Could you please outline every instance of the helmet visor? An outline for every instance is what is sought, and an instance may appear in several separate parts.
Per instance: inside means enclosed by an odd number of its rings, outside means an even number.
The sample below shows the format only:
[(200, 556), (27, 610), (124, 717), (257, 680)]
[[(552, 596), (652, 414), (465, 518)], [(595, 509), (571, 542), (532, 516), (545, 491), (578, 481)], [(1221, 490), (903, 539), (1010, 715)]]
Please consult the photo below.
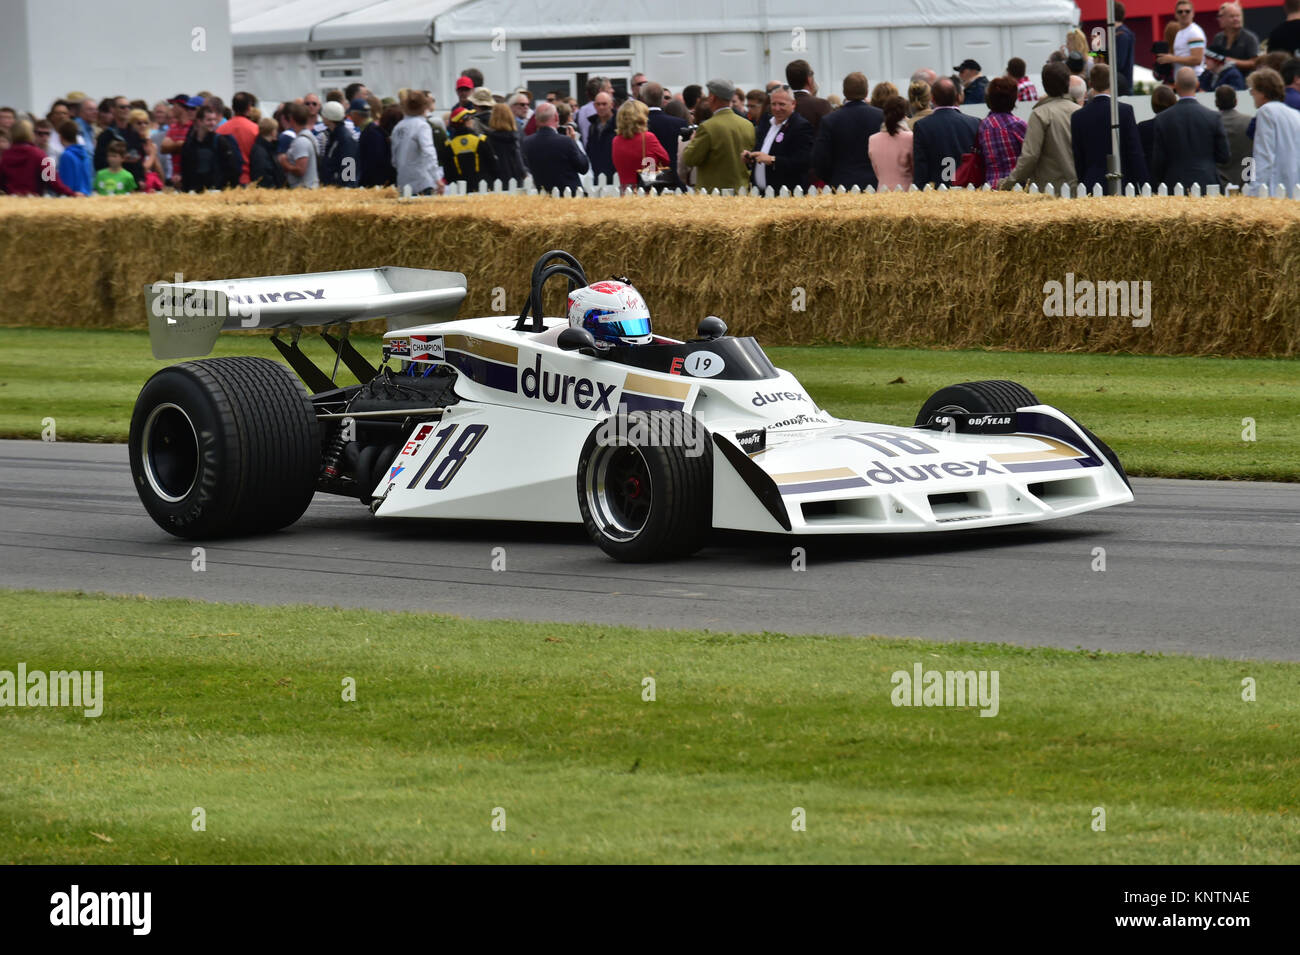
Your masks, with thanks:
[(605, 329), (623, 338), (637, 338), (651, 335), (651, 321), (647, 318), (631, 318), (618, 321), (602, 323)]

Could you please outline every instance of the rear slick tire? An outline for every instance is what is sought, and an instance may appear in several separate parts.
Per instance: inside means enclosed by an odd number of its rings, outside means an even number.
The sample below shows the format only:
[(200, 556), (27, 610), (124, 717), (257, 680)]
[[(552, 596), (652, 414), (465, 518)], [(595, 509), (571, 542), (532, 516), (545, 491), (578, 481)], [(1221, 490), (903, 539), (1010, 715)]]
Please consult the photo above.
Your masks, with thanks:
[(129, 435), (130, 464), (135, 487), (146, 510), (161, 528), (182, 539), (202, 539), (273, 532), (294, 523), (312, 501), (321, 459), (320, 429), (309, 396), (301, 381), (284, 366), (264, 358), (240, 357), (185, 362), (160, 370), (147, 381), (135, 404)]

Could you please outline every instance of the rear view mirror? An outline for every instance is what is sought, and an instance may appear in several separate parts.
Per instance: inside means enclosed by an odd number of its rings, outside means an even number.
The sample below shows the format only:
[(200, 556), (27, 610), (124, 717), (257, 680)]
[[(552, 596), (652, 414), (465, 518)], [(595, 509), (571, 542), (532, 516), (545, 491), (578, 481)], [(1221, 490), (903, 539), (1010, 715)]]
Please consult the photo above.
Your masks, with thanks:
[(596, 350), (595, 340), (591, 333), (584, 328), (570, 327), (563, 330), (558, 337), (557, 344), (560, 349), (566, 351), (579, 351), (594, 355)]

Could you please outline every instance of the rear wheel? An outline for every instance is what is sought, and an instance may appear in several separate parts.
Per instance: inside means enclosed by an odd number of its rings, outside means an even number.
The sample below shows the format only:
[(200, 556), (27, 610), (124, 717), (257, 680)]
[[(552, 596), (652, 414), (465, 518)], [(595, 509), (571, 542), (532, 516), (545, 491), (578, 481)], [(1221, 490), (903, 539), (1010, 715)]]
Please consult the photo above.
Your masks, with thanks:
[(703, 547), (711, 530), (712, 502), (712, 443), (707, 431), (692, 417), (681, 412), (651, 411), (616, 415), (593, 430), (582, 448), (577, 471), (577, 487), (580, 513), (589, 537), (611, 557), (626, 562), (644, 562), (686, 556)]
[(136, 489), (149, 515), (166, 531), (182, 538), (205, 538), (275, 531), (295, 522), (312, 500), (321, 457), (320, 432), (309, 396), (301, 382), (284, 366), (265, 359), (245, 357), (188, 362), (165, 368), (149, 379), (137, 400), (131, 423), (129, 445), (131, 469)]

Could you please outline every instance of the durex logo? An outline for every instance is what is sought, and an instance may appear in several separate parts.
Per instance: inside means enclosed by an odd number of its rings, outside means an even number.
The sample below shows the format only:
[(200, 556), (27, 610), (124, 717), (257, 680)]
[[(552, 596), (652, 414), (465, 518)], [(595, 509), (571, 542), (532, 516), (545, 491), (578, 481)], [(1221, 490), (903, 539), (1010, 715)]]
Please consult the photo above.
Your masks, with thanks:
[(520, 377), (520, 390), (526, 397), (562, 405), (572, 404), (582, 410), (602, 411), (612, 414), (610, 399), (618, 385), (609, 385), (587, 378), (542, 369), (542, 358), (538, 353), (532, 366), (524, 369)]
[(776, 392), (768, 393), (756, 392), (752, 400), (752, 404), (757, 407), (761, 407), (767, 404), (781, 402), (790, 401), (807, 402), (806, 396), (801, 393), (791, 392)]

